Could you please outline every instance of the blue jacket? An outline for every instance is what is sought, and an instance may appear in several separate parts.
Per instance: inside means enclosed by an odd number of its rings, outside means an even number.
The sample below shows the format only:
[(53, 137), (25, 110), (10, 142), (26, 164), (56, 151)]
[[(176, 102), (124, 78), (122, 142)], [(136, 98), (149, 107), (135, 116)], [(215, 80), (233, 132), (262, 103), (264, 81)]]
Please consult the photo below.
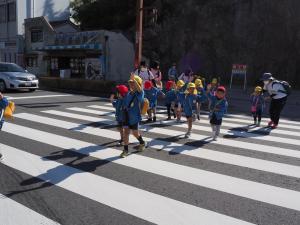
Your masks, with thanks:
[(206, 95), (196, 95), (188, 94), (184, 96), (183, 109), (187, 117), (188, 116), (192, 116), (194, 110), (195, 111), (196, 109), (196, 103), (205, 101), (207, 99)]
[(3, 114), (4, 116), (4, 111), (7, 106), (8, 106), (8, 102), (7, 98), (4, 97), (4, 99), (3, 97), (1, 101), (0, 99), (0, 108), (1, 112), (0, 119), (0, 130), (2, 129), (4, 122), (4, 118)]
[(186, 116), (189, 117), (193, 115), (193, 112), (196, 108), (196, 104), (199, 97), (198, 95), (188, 94), (186, 94), (184, 98), (183, 105), (183, 110)]
[(205, 88), (197, 88), (198, 94), (197, 102), (202, 103), (207, 101), (207, 97), (206, 92), (204, 89)]
[[(128, 110), (129, 116), (129, 125), (134, 125), (138, 123), (142, 120), (141, 113), (141, 109), (140, 107), (142, 103), (143, 105), (144, 99), (144, 91), (140, 92), (136, 92), (132, 93), (130, 92), (124, 97), (123, 104), (124, 108)], [(133, 100), (131, 104), (130, 103), (133, 98)]]
[(176, 101), (176, 92), (173, 88), (172, 90), (167, 91), (165, 95), (165, 101), (166, 105)]
[(162, 92), (160, 89), (153, 87), (149, 90), (144, 90), (145, 94), (145, 99), (146, 97), (149, 101), (149, 108), (151, 108), (151, 109), (156, 107), (157, 105), (157, 103), (158, 95), (163, 93)]
[(172, 66), (168, 71), (168, 76), (170, 77), (171, 76), (175, 78), (176, 80), (178, 76), (178, 74), (176, 67), (175, 70)]
[(123, 120), (124, 115), (123, 108), (123, 100), (122, 98), (118, 98), (118, 99), (113, 101), (113, 103), (112, 103), (114, 108), (116, 109), (115, 113), (115, 117), (117, 122), (123, 122), (124, 118)]
[(256, 106), (256, 110), (261, 110), (262, 112), (265, 106), (265, 103), (264, 96), (262, 95), (257, 96), (253, 95), (252, 94), (250, 98), (251, 102), (251, 106)]
[(210, 115), (209, 115), (211, 118), (213, 114), (215, 114), (217, 119), (219, 120), (223, 118), (226, 113), (227, 113), (228, 103), (225, 97), (224, 99), (219, 99), (215, 96), (210, 93), (206, 96), (208, 96), (210, 103)]
[(184, 85), (182, 88), (176, 91), (176, 104), (178, 104), (180, 103), (182, 106), (184, 101), (185, 95), (185, 93), (184, 93), (186, 89), (186, 88)]

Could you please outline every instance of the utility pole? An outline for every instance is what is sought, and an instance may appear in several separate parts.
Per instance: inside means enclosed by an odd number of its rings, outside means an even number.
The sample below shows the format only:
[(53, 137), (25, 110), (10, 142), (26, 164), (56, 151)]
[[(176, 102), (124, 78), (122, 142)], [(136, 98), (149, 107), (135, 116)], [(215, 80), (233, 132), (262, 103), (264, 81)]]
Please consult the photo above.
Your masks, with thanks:
[(135, 50), (135, 68), (138, 68), (138, 65), (139, 67), (142, 56), (142, 45), (143, 27), (143, 0), (137, 0), (137, 10), (136, 25)]

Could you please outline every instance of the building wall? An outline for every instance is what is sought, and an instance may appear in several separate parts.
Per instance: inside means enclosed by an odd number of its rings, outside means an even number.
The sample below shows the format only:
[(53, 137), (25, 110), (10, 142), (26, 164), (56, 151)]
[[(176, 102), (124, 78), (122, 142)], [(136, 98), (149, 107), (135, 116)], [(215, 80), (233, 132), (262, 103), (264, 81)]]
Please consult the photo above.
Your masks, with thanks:
[(70, 16), (70, 0), (17, 0), (17, 10), (19, 18), (18, 19), (17, 29), (19, 34), (23, 34), (24, 32), (24, 19), (29, 18), (39, 17), (43, 16), (47, 17), (49, 21), (65, 20), (69, 18)]
[(122, 33), (120, 33), (105, 31), (105, 36), (108, 36), (108, 42), (106, 46), (104, 46), (106, 52), (107, 52), (106, 56), (107, 66), (107, 75), (106, 79), (116, 81), (127, 81), (131, 73), (134, 69), (134, 47), (133, 43), (128, 40)]
[(0, 5), (9, 3), (14, 2), (16, 3), (16, 21), (10, 22), (0, 23), (0, 61), (9, 61), (18, 63), (19, 65), (23, 65), (22, 58), (22, 54), (23, 52), (22, 47), (23, 45), (20, 41), (19, 36), (25, 34), (24, 21), (27, 18), (46, 16), (50, 21), (63, 20), (68, 19), (70, 15), (70, 0), (0, 0)]

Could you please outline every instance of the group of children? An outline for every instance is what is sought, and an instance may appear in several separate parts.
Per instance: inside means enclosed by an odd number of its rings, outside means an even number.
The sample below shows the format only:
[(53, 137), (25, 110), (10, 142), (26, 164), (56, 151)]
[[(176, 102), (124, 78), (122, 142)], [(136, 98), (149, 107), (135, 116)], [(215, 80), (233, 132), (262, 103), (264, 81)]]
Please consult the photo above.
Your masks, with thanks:
[(188, 128), (184, 138), (190, 138), (193, 124), (197, 119), (200, 120), (200, 114), (201, 104), (208, 101), (210, 123), (212, 127), (213, 136), (212, 136), (213, 140), (217, 140), (220, 132), (220, 127), (222, 123), (222, 119), (227, 110), (228, 104), (225, 95), (226, 95), (226, 91), (225, 87), (217, 85), (216, 80), (204, 87), (201, 79), (197, 79), (193, 82), (185, 83), (184, 81), (180, 80), (176, 82), (172, 81), (167, 82), (164, 91), (154, 86), (151, 81), (143, 81), (139, 76), (133, 74), (132, 73), (128, 82), (129, 88), (123, 84), (116, 87), (116, 94), (111, 96), (111, 101), (116, 110), (115, 115), (117, 121), (121, 139), (120, 138), (119, 144), (124, 147), (121, 157), (126, 157), (129, 153), (128, 147), (130, 131), (139, 142), (138, 150), (143, 152), (147, 145), (139, 131), (139, 125), (142, 120), (141, 113), (145, 100), (149, 101), (149, 107), (147, 110), (148, 118), (147, 122), (156, 122), (156, 112), (158, 97), (161, 96), (165, 99), (165, 104), (167, 108), (167, 120), (171, 120), (173, 116), (179, 124), (180, 123), (183, 112), (187, 120)]

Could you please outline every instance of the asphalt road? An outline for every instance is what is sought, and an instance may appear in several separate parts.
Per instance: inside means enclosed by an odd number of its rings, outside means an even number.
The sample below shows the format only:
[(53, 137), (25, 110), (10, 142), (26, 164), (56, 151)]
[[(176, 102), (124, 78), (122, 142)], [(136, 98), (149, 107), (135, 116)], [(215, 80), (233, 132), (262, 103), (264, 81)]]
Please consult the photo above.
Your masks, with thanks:
[[(190, 139), (183, 138), (186, 130), (186, 123), (179, 124), (165, 121), (166, 116), (164, 110), (159, 110), (159, 122), (142, 126), (142, 133), (150, 146), (142, 153), (136, 153), (136, 140), (132, 138), (130, 147), (131, 155), (124, 159), (119, 158), (122, 148), (117, 146), (118, 134), (114, 121), (113, 109), (107, 100), (97, 97), (45, 91), (39, 91), (32, 93), (20, 92), (6, 94), (18, 105), (14, 120), (6, 122), (1, 133), (0, 150), (4, 156), (0, 168), (0, 225), (13, 225), (57, 224), (66, 225), (136, 225), (140, 224), (235, 225), (251, 224), (268, 225), (300, 225), (300, 122), (284, 119), (277, 130), (271, 131), (264, 127), (259, 128), (249, 127), (252, 122), (251, 118), (232, 110), (224, 120), (221, 138), (216, 142), (211, 141), (210, 127), (205, 111), (201, 117), (201, 121), (196, 122)], [(263, 127), (268, 121), (265, 117)]]

